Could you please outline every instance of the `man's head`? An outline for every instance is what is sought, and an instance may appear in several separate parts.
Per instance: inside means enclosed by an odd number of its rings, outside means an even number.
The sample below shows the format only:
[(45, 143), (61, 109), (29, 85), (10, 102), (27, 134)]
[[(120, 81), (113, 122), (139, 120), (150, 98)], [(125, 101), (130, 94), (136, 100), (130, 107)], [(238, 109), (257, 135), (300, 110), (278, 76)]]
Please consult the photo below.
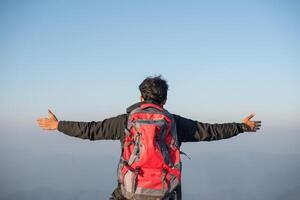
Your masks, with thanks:
[(139, 85), (139, 89), (141, 93), (141, 101), (145, 101), (149, 100), (159, 104), (162, 105), (164, 105), (167, 99), (168, 84), (167, 84), (166, 80), (162, 79), (161, 76), (155, 76), (153, 77), (148, 77)]

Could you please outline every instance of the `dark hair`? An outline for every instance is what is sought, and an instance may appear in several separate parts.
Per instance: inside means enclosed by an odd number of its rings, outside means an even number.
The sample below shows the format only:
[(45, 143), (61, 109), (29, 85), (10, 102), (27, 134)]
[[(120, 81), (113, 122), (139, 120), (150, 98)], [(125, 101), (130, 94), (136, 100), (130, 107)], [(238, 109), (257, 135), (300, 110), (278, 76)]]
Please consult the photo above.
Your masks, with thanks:
[(166, 99), (167, 97), (168, 85), (166, 80), (162, 79), (160, 75), (158, 76), (148, 77), (145, 79), (143, 81), (139, 86), (139, 89), (141, 93), (141, 95), (147, 102), (147, 100), (152, 101), (159, 104), (163, 103)]

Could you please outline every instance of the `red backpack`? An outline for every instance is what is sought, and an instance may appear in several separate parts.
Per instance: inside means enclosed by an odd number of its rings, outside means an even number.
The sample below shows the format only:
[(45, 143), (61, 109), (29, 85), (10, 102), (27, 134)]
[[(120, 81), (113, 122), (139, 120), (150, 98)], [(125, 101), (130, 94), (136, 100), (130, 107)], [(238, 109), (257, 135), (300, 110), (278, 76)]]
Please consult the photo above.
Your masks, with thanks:
[(141, 200), (153, 200), (168, 199), (172, 194), (174, 190), (181, 182), (181, 170), (180, 151), (179, 149), (175, 122), (173, 116), (166, 110), (156, 104), (148, 103), (144, 103), (130, 112), (128, 118), (127, 127), (125, 130), (125, 135), (122, 154), (118, 168), (118, 179), (121, 184), (122, 195), (128, 199)]

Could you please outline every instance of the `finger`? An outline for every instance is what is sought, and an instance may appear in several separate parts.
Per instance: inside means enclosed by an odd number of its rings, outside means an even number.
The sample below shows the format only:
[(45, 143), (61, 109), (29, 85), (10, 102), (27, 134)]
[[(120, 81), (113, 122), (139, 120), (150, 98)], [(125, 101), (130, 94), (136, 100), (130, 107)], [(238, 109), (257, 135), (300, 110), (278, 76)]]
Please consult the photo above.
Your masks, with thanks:
[(39, 127), (52, 127), (48, 124), (46, 123), (44, 124), (39, 124)]
[(50, 117), (54, 116), (54, 114), (50, 111), (52, 110), (48, 109), (48, 113)]
[(46, 126), (50, 124), (46, 122), (40, 122), (42, 123), (37, 123), (41, 126)]
[(249, 120), (255, 116), (255, 114), (253, 113), (248, 116), (246, 118)]
[(44, 118), (46, 119), (43, 119), (37, 120), (37, 123), (42, 123), (40, 124), (48, 123), (48, 119)]
[(53, 119), (57, 120), (56, 116), (55, 116), (53, 112), (52, 114), (52, 112), (49, 108), (48, 110), (49, 118), (53, 118)]
[(41, 124), (38, 126), (43, 127), (49, 127), (48, 124)]
[(39, 127), (40, 126), (44, 126), (46, 124), (43, 122), (38, 122)]
[(50, 120), (47, 118), (40, 118), (36, 120), (38, 121), (36, 122), (45, 122)]
[(38, 124), (40, 127), (45, 125), (43, 124), (45, 123), (38, 123)]

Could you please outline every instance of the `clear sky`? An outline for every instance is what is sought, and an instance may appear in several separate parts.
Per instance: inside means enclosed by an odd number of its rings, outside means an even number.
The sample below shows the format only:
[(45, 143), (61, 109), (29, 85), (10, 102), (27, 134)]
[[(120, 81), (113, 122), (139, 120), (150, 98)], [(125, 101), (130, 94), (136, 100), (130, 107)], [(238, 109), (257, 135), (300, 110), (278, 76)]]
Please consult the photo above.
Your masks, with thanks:
[[(168, 81), (170, 88), (166, 108), (171, 112), (190, 118), (209, 123), (238, 122), (249, 113), (256, 112), (256, 118), (264, 122), (260, 135), (247, 136), (234, 140), (233, 144), (220, 146), (218, 150), (271, 152), (298, 155), (300, 142), (300, 92), (300, 6), (299, 1), (125, 1), (54, 1), (1, 1), (0, 6), (0, 123), (1, 127), (0, 156), (7, 163), (1, 173), (2, 179), (7, 180), (7, 188), (17, 183), (19, 179), (9, 175), (11, 163), (18, 163), (17, 159), (21, 152), (31, 157), (48, 153), (47, 148), (58, 147), (53, 152), (64, 154), (73, 150), (83, 144), (60, 134), (46, 135), (36, 126), (35, 118), (47, 115), (48, 107), (62, 120), (96, 121), (125, 112), (125, 108), (139, 99), (138, 84), (147, 76), (160, 74)], [(118, 154), (112, 143), (105, 144), (101, 142), (105, 147), (83, 145), (81, 149), (101, 148), (100, 154)], [(200, 151), (216, 151), (214, 146), (206, 145)], [(195, 144), (185, 147), (191, 152), (198, 148)]]

